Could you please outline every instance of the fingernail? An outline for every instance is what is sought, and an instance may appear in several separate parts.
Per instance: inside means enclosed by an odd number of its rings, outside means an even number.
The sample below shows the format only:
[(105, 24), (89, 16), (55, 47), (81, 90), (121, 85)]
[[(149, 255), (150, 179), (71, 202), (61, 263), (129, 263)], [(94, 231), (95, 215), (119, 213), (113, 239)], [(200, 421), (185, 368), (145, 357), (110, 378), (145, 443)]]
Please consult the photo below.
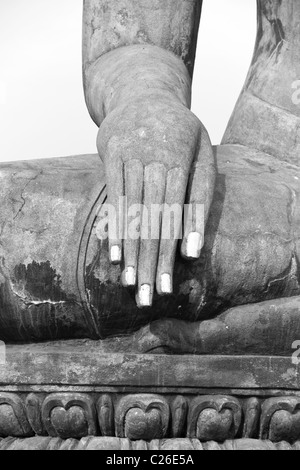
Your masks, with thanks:
[(141, 286), (139, 290), (139, 297), (140, 305), (143, 307), (147, 307), (151, 306), (151, 301), (150, 297), (151, 293), (150, 285), (146, 284), (145, 284)]
[(202, 246), (203, 246), (203, 238), (200, 233), (196, 232), (192, 232), (188, 235), (187, 242), (186, 250), (187, 252), (187, 257), (194, 258), (199, 258)]
[(169, 274), (165, 273), (161, 275), (161, 292), (166, 294), (170, 294), (172, 291), (171, 281), (171, 277)]
[(128, 267), (125, 272), (125, 282), (127, 286), (134, 286), (136, 283), (136, 272), (135, 268), (131, 267)]
[(110, 254), (111, 262), (114, 263), (119, 263), (121, 260), (121, 249), (119, 245), (115, 245), (111, 247)]

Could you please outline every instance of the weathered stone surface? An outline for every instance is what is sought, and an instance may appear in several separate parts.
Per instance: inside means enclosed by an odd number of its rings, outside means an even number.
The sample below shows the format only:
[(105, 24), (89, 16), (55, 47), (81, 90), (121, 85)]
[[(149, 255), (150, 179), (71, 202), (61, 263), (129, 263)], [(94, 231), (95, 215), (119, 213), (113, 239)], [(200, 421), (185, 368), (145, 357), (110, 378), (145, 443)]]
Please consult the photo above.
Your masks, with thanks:
[[(299, 135), (299, 112), (289, 101), (285, 84), (296, 77), (300, 46), (294, 33), (300, 25), (300, 9), (290, 0), (258, 0), (259, 22), (257, 46), (247, 82), (225, 135), (226, 144), (215, 148), (215, 157), (205, 128), (188, 110), (198, 25), (202, 1), (182, 0), (149, 2), (88, 0), (84, 1), (84, 84), (89, 112), (100, 129), (97, 145), (106, 170), (95, 156), (72, 157), (64, 159), (0, 165), (2, 211), (0, 215), (0, 338), (8, 342), (51, 341), (47, 343), (7, 346), (6, 363), (0, 367), (0, 450), (249, 450), (296, 450), (300, 448), (299, 366), (291, 355), (294, 341), (300, 338), (300, 274)], [(184, 199), (188, 178), (193, 182), (187, 200), (204, 203), (205, 244), (199, 260), (191, 264), (180, 258), (176, 259), (173, 295), (165, 298), (155, 297), (152, 307), (141, 312), (136, 305), (134, 292), (124, 288), (121, 266), (112, 265), (107, 242), (100, 242), (97, 233), (100, 212), (107, 197), (123, 195), (124, 181), (119, 178), (125, 167), (125, 187), (135, 187), (132, 196), (141, 192), (149, 204), (154, 202), (152, 196), (172, 193)], [(152, 250), (141, 244), (142, 256), (153, 278), (158, 241)], [(215, 158), (219, 170), (209, 219), (206, 227), (215, 181)], [(156, 279), (157, 294), (165, 293)], [(175, 255), (175, 246), (170, 258), (171, 272)], [(100, 338), (127, 333), (126, 337)], [(142, 120), (147, 132), (139, 127)]]
[(61, 343), (48, 343), (13, 346), (8, 346), (6, 367), (0, 367), (0, 381), (2, 391), (66, 392), (71, 391), (81, 392), (98, 390), (104, 393), (116, 392), (116, 388), (132, 392), (147, 393), (150, 386), (153, 393), (167, 393), (203, 393), (203, 389), (220, 390), (220, 383), (225, 391), (239, 390), (241, 395), (249, 396), (249, 390), (255, 390), (256, 395), (265, 394), (264, 389), (281, 390), (295, 390), (300, 389), (299, 364), (294, 364), (291, 357), (266, 356), (170, 355), (162, 355), (119, 353), (106, 352), (97, 341), (65, 341)]
[[(118, 211), (121, 198), (125, 196), (129, 208), (142, 203), (143, 210), (136, 211), (142, 216), (135, 229), (135, 236), (123, 237), (119, 234), (130, 229), (132, 215), (125, 219), (120, 214), (116, 219), (108, 209), (109, 249), (109, 259), (112, 264), (122, 264), (122, 285), (127, 288), (137, 286), (136, 301), (140, 308), (152, 307), (154, 291), (161, 295), (173, 293), (173, 272), (178, 239), (177, 235), (181, 228), (182, 216), (176, 217), (174, 238), (161, 235), (161, 226), (170, 229), (170, 222), (167, 210), (163, 211), (163, 217), (155, 223), (152, 215), (153, 205), (166, 204), (165, 209), (176, 204), (182, 209), (187, 194), (191, 205), (200, 204), (204, 209), (204, 216), (186, 218), (181, 252), (184, 259), (198, 259), (203, 245), (204, 232), (213, 196), (216, 172), (214, 155), (207, 131), (198, 118), (190, 112), (192, 63), (190, 52), (195, 50), (199, 18), (202, 2), (197, 0), (156, 2), (137, 4), (129, 0), (117, 4), (103, 0), (85, 3), (83, 52), (84, 86), (86, 103), (91, 116), (99, 128), (97, 143), (99, 155), (104, 163), (107, 188), (107, 203)], [(151, 237), (143, 236), (151, 227)], [(123, 33), (118, 32), (121, 20)], [(111, 232), (116, 221), (117, 231)], [(103, 40), (98, 42), (99, 32)], [(154, 225), (157, 235), (153, 236)]]
[[(200, 261), (189, 263), (179, 257), (174, 268), (174, 295), (163, 298), (156, 296), (152, 307), (142, 312), (136, 306), (135, 293), (122, 287), (121, 271), (125, 266), (113, 266), (109, 260), (107, 242), (100, 243), (96, 235), (99, 213), (106, 196), (104, 182), (108, 182), (108, 194), (117, 189), (110, 182), (116, 178), (115, 166), (106, 164), (106, 179), (102, 164), (93, 156), (2, 165), (0, 197), (3, 202), (0, 218), (1, 235), (0, 270), (0, 338), (9, 341), (35, 341), (60, 338), (103, 337), (132, 332), (150, 322), (167, 317), (187, 321), (204, 321), (195, 328), (176, 322), (156, 324), (133, 338), (140, 341), (139, 350), (145, 351), (162, 348), (178, 351), (205, 353), (258, 353), (286, 354), (298, 334), (298, 301), (287, 298), (299, 295), (299, 218), (299, 167), (279, 160), (286, 160), (281, 148), (298, 150), (289, 144), (292, 132), (285, 132), (286, 138), (278, 132), (274, 141), (275, 154), (268, 146), (269, 138), (265, 137), (265, 154), (254, 150), (259, 139), (247, 131), (252, 118), (257, 122), (264, 136), (269, 135), (259, 119), (244, 106), (248, 121), (242, 123), (242, 131), (249, 136), (248, 146), (224, 145), (215, 149), (219, 172)], [(104, 0), (85, 0), (84, 5), (84, 34), (83, 47), (85, 90), (89, 109), (98, 125), (108, 115), (106, 126), (100, 128), (100, 148), (106, 160), (108, 147), (116, 152), (126, 147), (128, 154), (138, 156), (143, 148), (132, 136), (132, 122), (140, 122), (141, 112), (139, 103), (133, 115), (125, 113), (136, 93), (142, 99), (147, 91), (147, 79), (159, 94), (147, 103), (147, 111), (154, 109), (154, 120), (147, 124), (151, 137), (147, 141), (151, 164), (156, 131), (153, 122), (173, 131), (176, 151), (172, 151), (162, 166), (165, 172), (182, 161), (182, 153), (191, 155), (195, 121), (188, 112), (192, 71), (197, 32), (202, 2), (194, 0), (158, 1), (137, 3), (130, 0), (121, 0), (115, 4)], [(262, 102), (271, 104), (263, 123), (267, 127), (275, 111), (289, 111), (288, 121), (280, 119), (285, 130), (294, 129), (290, 121), (299, 117), (295, 108), (288, 101), (284, 83), (294, 76), (293, 59), (298, 57), (297, 38), (293, 32), (299, 23), (299, 8), (292, 9), (292, 0), (285, 2), (260, 0), (259, 5), (259, 26), (257, 47), (247, 86), (261, 89)], [(169, 107), (169, 98), (180, 110), (174, 124), (174, 113), (157, 112), (158, 103)], [(207, 167), (206, 160), (199, 171), (198, 186), (213, 188), (212, 179), (200, 177)], [(154, 252), (141, 249), (143, 258), (155, 259)], [(266, 73), (261, 67), (269, 57)], [(280, 333), (282, 327), (288, 332), (284, 338)], [(270, 76), (279, 85), (273, 88)], [(236, 122), (243, 122), (236, 111)], [(157, 151), (161, 160), (161, 149), (158, 144)], [(246, 142), (233, 138), (230, 142)], [(120, 112), (113, 114), (117, 106)], [(181, 338), (176, 331), (179, 326)]]
[(53, 437), (70, 438), (79, 438), (90, 435), (96, 435), (97, 431), (96, 422), (96, 410), (94, 402), (90, 396), (82, 394), (52, 394), (45, 399), (42, 406), (42, 417), (44, 425), (49, 435)]
[(18, 437), (25, 437), (33, 435), (33, 432), (27, 418), (24, 405), (21, 399), (17, 395), (8, 393), (0, 393), (0, 436), (6, 437), (12, 435)]
[(1, 228), (0, 309), (1, 339), (27, 340), (32, 341), (48, 338), (75, 336), (86, 336), (88, 329), (84, 317), (77, 285), (76, 269), (80, 248), (80, 242), (84, 226), (101, 190), (101, 171), (99, 167), (97, 157), (85, 157), (72, 159), (58, 159), (29, 162), (19, 162), (16, 167), (14, 163), (1, 165), (1, 184), (0, 195), (2, 203), (1, 218)]
[(27, 417), (29, 422), (32, 429), (36, 435), (44, 436), (48, 435), (44, 425), (42, 418), (42, 404), (44, 399), (43, 395), (39, 394), (34, 394), (32, 393), (27, 396), (25, 401), (26, 411)]
[(157, 0), (151, 1), (151, 6), (148, 0), (144, 0), (137, 2), (133, 0), (122, 0), (114, 3), (108, 0), (84, 0), (83, 52), (84, 70), (99, 57), (112, 50), (120, 47), (135, 44), (152, 44), (170, 51), (179, 56), (185, 63), (191, 75), (193, 70), (202, 0)]
[(239, 431), (242, 417), (241, 405), (237, 399), (224, 396), (202, 396), (194, 399), (191, 403), (189, 409), (188, 421), (187, 436), (191, 438), (197, 438), (201, 441), (210, 441), (212, 440), (222, 442), (229, 438), (234, 438)]
[(261, 404), (260, 400), (256, 397), (252, 397), (244, 401), (243, 408), (244, 417), (243, 434), (243, 438), (251, 438), (255, 437), (258, 429), (261, 412)]
[(188, 409), (188, 403), (185, 397), (179, 395), (173, 400), (171, 404), (172, 424), (172, 437), (177, 438), (181, 437), (184, 433)]
[(243, 89), (234, 111), (223, 139), (223, 143), (232, 144), (242, 144), (270, 154), (279, 159), (299, 165), (300, 137), (300, 106), (299, 99), (293, 98), (296, 91), (294, 85), (299, 78), (300, 48), (300, 37), (299, 33), (300, 21), (300, 3), (293, 0), (258, 0), (258, 28), (256, 44), (252, 63)]
[[(39, 437), (44, 436), (57, 437), (50, 442), (53, 450), (59, 445), (63, 445), (65, 449), (73, 448), (76, 439), (85, 438), (80, 445), (90, 445), (96, 436), (104, 436), (106, 440), (96, 441), (97, 445), (115, 443), (115, 437), (124, 439), (123, 444), (138, 450), (147, 450), (146, 440), (153, 449), (168, 450), (173, 442), (169, 440), (160, 448), (159, 439), (177, 438), (183, 445), (195, 445), (197, 451), (199, 446), (204, 445), (209, 449), (216, 449), (223, 443), (234, 451), (229, 439), (261, 439), (266, 442), (278, 443), (282, 449), (292, 444), (299, 445), (300, 432), (299, 405), (300, 401), (297, 390), (287, 390), (285, 395), (278, 391), (266, 387), (260, 390), (261, 396), (252, 396), (259, 391), (254, 389), (245, 392), (241, 387), (234, 394), (220, 395), (213, 393), (207, 395), (207, 389), (198, 394), (194, 384), (187, 394), (174, 396), (168, 382), (165, 394), (134, 393), (124, 394), (124, 385), (114, 387), (115, 393), (110, 395), (97, 392), (95, 384), (89, 393), (70, 392), (50, 393), (41, 392), (34, 394), (25, 392), (24, 381), (20, 380), (21, 393), (1, 393), (0, 418), (0, 434), (3, 439), (1, 445), (6, 446), (10, 438), (32, 436), (34, 432)], [(107, 421), (102, 407), (97, 405), (107, 403), (110, 396), (109, 413), (111, 417)], [(24, 403), (30, 403), (30, 407), (24, 408)], [(34, 441), (28, 439), (27, 443), (31, 445)], [(78, 389), (82, 388), (82, 384), (76, 384)], [(38, 412), (42, 416), (37, 420)], [(102, 386), (99, 380), (98, 388)], [(98, 419), (100, 429), (96, 424)]]
[(101, 396), (98, 400), (96, 405), (99, 425), (101, 434), (104, 436), (114, 436), (114, 428), (115, 430), (114, 421), (114, 406), (112, 398), (110, 394), (101, 395)]
[[(99, 211), (105, 196), (103, 168), (97, 156), (87, 156), (6, 164), (1, 165), (1, 180), (0, 197), (3, 202), (0, 216), (1, 232), (1, 259), (0, 332), (2, 340), (29, 341), (60, 338), (107, 336), (136, 330), (144, 324), (166, 316), (189, 321), (215, 316), (234, 306), (299, 294), (300, 207), (299, 202), (299, 168), (241, 146), (221, 146), (216, 149), (219, 173), (215, 195), (206, 235), (206, 242), (200, 262), (188, 263), (178, 258), (175, 268), (175, 293), (172, 297), (155, 299), (153, 307), (141, 313), (135, 302), (134, 294), (120, 285), (121, 267), (109, 264), (106, 243), (100, 246), (95, 231)], [(290, 338), (295, 338), (292, 331), (298, 331), (297, 314), (299, 307), (295, 298), (289, 305), (289, 315), (282, 299), (267, 305), (251, 306), (228, 312), (228, 319), (237, 317), (236, 323), (232, 320), (230, 328), (241, 331), (241, 341), (235, 351), (243, 351), (248, 346), (238, 317), (247, 319), (250, 328), (257, 330), (254, 319), (257, 315), (272, 328), (272, 322), (285, 328), (286, 336), (275, 342), (280, 352), (286, 352)], [(262, 339), (257, 352), (263, 352), (263, 342), (268, 336), (263, 324), (259, 335)], [(210, 324), (223, 331), (228, 340), (228, 330), (223, 322)], [(227, 341), (220, 341), (218, 351), (226, 351)], [(271, 318), (273, 308), (275, 315)]]
[(126, 437), (132, 440), (147, 440), (160, 439), (166, 437), (169, 425), (170, 413), (169, 404), (164, 398), (153, 395), (131, 395), (120, 400), (117, 407), (115, 415), (115, 422), (116, 436), (121, 437)]
[(269, 439), (275, 442), (285, 441), (294, 442), (298, 440), (300, 435), (300, 397), (276, 397), (266, 400), (263, 404), (260, 425), (260, 437), (264, 439)]

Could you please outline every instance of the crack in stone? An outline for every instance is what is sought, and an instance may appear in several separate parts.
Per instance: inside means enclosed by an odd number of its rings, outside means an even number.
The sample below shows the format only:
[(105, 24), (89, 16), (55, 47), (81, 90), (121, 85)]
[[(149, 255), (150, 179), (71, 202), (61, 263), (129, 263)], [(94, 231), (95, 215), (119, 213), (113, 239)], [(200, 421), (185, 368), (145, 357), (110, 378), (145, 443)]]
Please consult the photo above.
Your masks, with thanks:
[(20, 299), (28, 306), (39, 305), (46, 304), (55, 305), (68, 303), (68, 301), (51, 301), (50, 299), (41, 301), (29, 300), (26, 299), (26, 297), (17, 292), (12, 285), (12, 290), (15, 295)]
[(267, 284), (266, 288), (263, 293), (266, 294), (268, 293), (273, 284), (275, 284), (281, 281), (283, 281), (287, 279), (295, 278), (299, 288), (298, 275), (298, 267), (296, 259), (294, 254), (293, 254), (288, 270), (287, 274), (286, 274), (281, 277), (277, 277), (274, 279), (270, 280)]
[(26, 201), (24, 197), (24, 193), (28, 186), (40, 176), (43, 172), (43, 170), (40, 170), (36, 175), (28, 180), (25, 185), (21, 191), (20, 197), (22, 202), (21, 201), (21, 206), (13, 218), (13, 220), (15, 220), (23, 210), (26, 203)]
[(52, 301), (51, 299), (43, 300), (31, 300), (27, 299), (25, 295), (19, 292), (15, 289), (14, 284), (11, 283), (11, 289), (14, 295), (20, 299), (24, 304), (30, 308), (30, 307), (34, 306), (38, 306), (47, 304), (48, 305), (61, 305), (69, 303), (76, 304), (80, 304), (74, 300), (72, 300)]

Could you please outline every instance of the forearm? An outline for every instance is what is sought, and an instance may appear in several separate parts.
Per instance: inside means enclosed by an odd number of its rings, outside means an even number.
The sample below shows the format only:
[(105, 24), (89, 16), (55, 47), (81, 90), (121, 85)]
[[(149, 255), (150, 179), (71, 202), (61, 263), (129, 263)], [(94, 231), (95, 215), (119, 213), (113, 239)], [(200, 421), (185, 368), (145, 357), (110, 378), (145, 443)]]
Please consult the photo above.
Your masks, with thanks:
[(87, 68), (104, 54), (119, 47), (136, 44), (149, 44), (157, 46), (172, 52), (183, 60), (188, 69), (191, 76), (193, 72), (198, 30), (202, 4), (202, 0), (112, 0), (84, 0), (83, 23), (83, 63), (84, 75)]
[[(124, 99), (130, 99), (134, 96), (144, 96), (150, 89), (153, 97), (158, 93), (159, 97), (179, 99), (185, 106), (190, 107), (191, 91), (191, 80), (193, 72), (198, 30), (202, 4), (202, 0), (140, 0), (120, 0), (112, 2), (107, 0), (84, 0), (83, 23), (83, 68), (84, 88), (87, 106), (93, 120), (99, 126), (107, 113), (116, 103), (120, 106)], [(111, 91), (114, 96), (110, 96)]]
[[(88, 109), (92, 118), (99, 128), (97, 143), (98, 152), (105, 166), (108, 203), (116, 209), (124, 193), (131, 205), (142, 204), (147, 207), (177, 204), (181, 208), (185, 201), (191, 167), (194, 161), (196, 169), (191, 180), (208, 189), (204, 195), (195, 188), (190, 191), (192, 204), (211, 204), (214, 181), (214, 173), (207, 178), (196, 163), (213, 162), (214, 158), (209, 137), (197, 117), (190, 112), (192, 75), (202, 0), (120, 0), (113, 2), (106, 0), (86, 0), (84, 4), (84, 25), (83, 60), (85, 96)], [(122, 215), (115, 221), (111, 215), (108, 221), (108, 227), (118, 226), (118, 231), (109, 234), (109, 251), (111, 264), (120, 264), (124, 258), (122, 281), (124, 287), (137, 286), (136, 301), (141, 308), (151, 306), (155, 289), (161, 295), (171, 295), (173, 287), (172, 278), (178, 237), (160, 244), (157, 238), (143, 239), (139, 236), (132, 241), (124, 241), (121, 235), (125, 229), (126, 222)], [(193, 216), (184, 227), (184, 241), (181, 248), (182, 256), (192, 260), (199, 257), (203, 244), (204, 220)], [(150, 222), (143, 212), (141, 234), (149, 229)], [(157, 227), (169, 225), (165, 212)], [(181, 230), (181, 219), (177, 220), (176, 233)]]

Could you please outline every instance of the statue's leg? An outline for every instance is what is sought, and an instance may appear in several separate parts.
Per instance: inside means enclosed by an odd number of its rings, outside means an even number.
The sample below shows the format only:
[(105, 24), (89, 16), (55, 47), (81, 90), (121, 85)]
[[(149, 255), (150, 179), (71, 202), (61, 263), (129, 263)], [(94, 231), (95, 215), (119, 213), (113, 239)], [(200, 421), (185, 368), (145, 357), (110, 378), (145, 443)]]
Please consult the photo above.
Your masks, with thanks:
[[(161, 228), (171, 224), (169, 208), (176, 205), (182, 210), (188, 186), (193, 186), (193, 178), (189, 179), (193, 164), (197, 163), (198, 173), (197, 186), (204, 189), (191, 188), (189, 201), (199, 215), (197, 220), (185, 225), (181, 253), (183, 257), (194, 260), (199, 258), (203, 244), (205, 226), (211, 204), (215, 180), (214, 157), (208, 135), (200, 121), (189, 111), (191, 98), (191, 83), (202, 0), (163, 0), (146, 1), (120, 0), (113, 2), (106, 0), (86, 0), (84, 4), (83, 66), (86, 103), (92, 118), (100, 128), (97, 143), (99, 154), (105, 166), (108, 203), (116, 209), (115, 220), (108, 210), (109, 242), (110, 263), (122, 265), (123, 272), (122, 281), (125, 287), (137, 286), (136, 300), (139, 307), (151, 307), (155, 290), (160, 295), (172, 294), (173, 290), (173, 271), (176, 249), (182, 222), (181, 213), (177, 218), (173, 236), (160, 243), (163, 237)], [(120, 197), (126, 197), (129, 210), (134, 206), (140, 205), (140, 232), (138, 237), (130, 237), (124, 242), (124, 235), (132, 221), (119, 212)], [(162, 207), (162, 215), (158, 222), (152, 215), (153, 205)], [(205, 217), (197, 210), (197, 206), (204, 208)]]
[[(87, 337), (96, 338), (129, 333), (152, 321), (168, 317), (186, 322), (186, 332), (190, 321), (215, 318), (231, 307), (257, 303), (265, 300), (300, 295), (299, 272), (300, 211), (297, 174), (298, 168), (241, 146), (224, 146), (216, 149), (219, 173), (204, 247), (199, 261), (190, 264), (178, 257), (175, 266), (173, 296), (166, 297), (155, 296), (153, 306), (141, 313), (136, 305), (134, 294), (121, 285), (121, 267), (109, 264), (107, 241), (100, 243), (96, 235), (99, 214), (104, 198), (104, 183), (103, 166), (96, 155), (4, 164), (0, 166), (1, 183), (0, 188), (1, 209), (0, 218), (0, 341), (40, 341), (50, 339)], [(254, 310), (237, 307), (236, 316), (251, 322)], [(287, 327), (295, 324), (290, 321), (290, 312), (287, 307), (284, 316)], [(222, 319), (206, 325), (221, 327), (224, 323)], [(259, 318), (264, 322), (264, 308)], [(235, 324), (243, 329), (242, 320)]]
[(295, 349), (299, 349), (300, 339), (300, 296), (298, 296), (238, 306), (227, 310), (216, 318), (199, 322), (190, 323), (173, 319), (165, 319), (156, 321), (142, 328), (128, 339), (128, 344), (131, 343), (133, 352), (146, 353), (193, 354), (226, 355), (245, 355), (292, 356)]
[[(78, 157), (65, 160), (5, 164), (1, 165), (1, 181), (0, 194), (2, 203), (0, 217), (1, 236), (0, 259), (0, 339), (26, 341), (76, 337), (96, 337), (121, 334), (136, 330), (141, 326), (163, 317), (169, 317), (192, 321), (215, 317), (231, 307), (300, 294), (299, 274), (300, 240), (299, 167), (242, 145), (224, 145), (216, 149), (219, 173), (204, 246), (200, 260), (190, 264), (178, 257), (175, 268), (173, 296), (163, 298), (155, 296), (153, 306), (141, 314), (136, 305), (133, 292), (123, 287), (121, 281), (121, 266), (110, 264), (107, 242), (100, 243), (96, 236), (99, 209), (104, 199), (104, 181), (103, 167), (96, 157)], [(184, 77), (189, 76), (182, 60), (162, 49), (168, 58), (172, 57), (175, 70), (181, 71)], [(122, 47), (103, 55), (104, 63), (114, 53), (119, 54)], [(132, 51), (148, 50), (148, 45), (136, 50), (135, 45), (127, 47)], [(158, 46), (149, 46), (149, 50), (157, 51)], [(156, 56), (146, 55), (153, 60)]]
[(300, 2), (293, 0), (257, 0), (258, 10), (258, 28), (257, 37), (253, 59), (247, 78), (223, 139), (223, 144), (239, 144), (263, 151), (279, 159), (299, 165), (300, 147), (300, 104), (299, 95), (300, 61)]

